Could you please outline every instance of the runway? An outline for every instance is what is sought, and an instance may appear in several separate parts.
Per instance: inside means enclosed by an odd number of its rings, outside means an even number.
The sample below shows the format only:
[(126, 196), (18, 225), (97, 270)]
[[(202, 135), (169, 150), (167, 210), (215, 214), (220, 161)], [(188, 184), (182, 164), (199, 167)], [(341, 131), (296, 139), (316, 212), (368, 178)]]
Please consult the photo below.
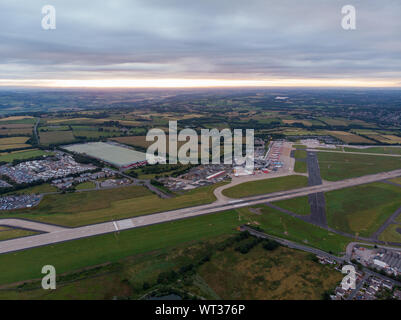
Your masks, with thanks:
[(94, 236), (124, 230), (142, 227), (165, 222), (194, 217), (231, 209), (298, 197), (321, 192), (325, 192), (354, 186), (397, 177), (401, 175), (401, 170), (395, 170), (393, 171), (333, 182), (326, 182), (321, 185), (307, 187), (257, 196), (243, 198), (233, 202), (233, 199), (216, 202), (211, 204), (163, 212), (126, 219), (112, 221), (74, 228), (69, 228), (54, 226), (46, 224), (19, 219), (0, 219), (0, 225), (3, 225), (3, 221), (9, 226), (14, 226), (23, 228), (29, 224), (28, 229), (39, 228), (43, 231), (48, 228), (48, 232), (22, 238), (0, 241), (0, 254), (11, 252), (73, 240), (81, 238)]

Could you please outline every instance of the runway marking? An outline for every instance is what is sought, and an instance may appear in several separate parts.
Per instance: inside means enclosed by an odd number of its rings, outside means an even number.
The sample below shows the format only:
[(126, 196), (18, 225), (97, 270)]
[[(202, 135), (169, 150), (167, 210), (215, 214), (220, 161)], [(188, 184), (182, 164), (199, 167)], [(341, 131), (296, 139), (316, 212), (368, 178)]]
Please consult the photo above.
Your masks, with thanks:
[(114, 225), (116, 231), (120, 231), (119, 230), (117, 226), (116, 222), (113, 221), (113, 225)]
[(230, 200), (232, 201), (228, 201), (228, 203), (234, 203), (241, 202), (244, 200)]
[(117, 226), (118, 224), (119, 229), (126, 229), (134, 227), (134, 223), (133, 223), (132, 219), (127, 219), (123, 220), (117, 221)]
[(232, 207), (237, 207), (250, 205), (250, 203), (248, 202), (244, 203), (243, 203), (235, 205)]

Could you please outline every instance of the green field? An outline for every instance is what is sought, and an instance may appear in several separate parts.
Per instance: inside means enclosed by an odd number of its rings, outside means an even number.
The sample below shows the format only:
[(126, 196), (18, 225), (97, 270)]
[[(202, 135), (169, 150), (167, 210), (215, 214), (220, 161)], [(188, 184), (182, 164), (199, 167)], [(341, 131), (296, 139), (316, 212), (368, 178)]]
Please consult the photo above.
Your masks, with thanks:
[(394, 170), (401, 168), (401, 158), (393, 157), (370, 155), (347, 154), (347, 153), (318, 152), (318, 158), (321, 175), (324, 180), (335, 181), (371, 174)]
[(59, 274), (90, 266), (98, 265), (107, 262), (114, 262), (126, 257), (171, 247), (180, 244), (203, 240), (225, 234), (235, 233), (235, 229), (239, 224), (237, 216), (232, 210), (216, 214), (213, 214), (140, 228), (124, 231), (118, 234), (109, 234), (81, 239), (7, 254), (0, 255), (0, 284), (10, 283), (42, 277), (41, 270), (44, 265), (53, 265)]
[(307, 253), (282, 247), (272, 251), (266, 251), (259, 245), (246, 254), (241, 254), (230, 248), (215, 254), (210, 261), (200, 267), (199, 273), (202, 278), (220, 299), (253, 299), (257, 300), (272, 299), (284, 299), (319, 300), (323, 298), (323, 293), (328, 290), (332, 290), (341, 280), (341, 273), (328, 266), (324, 266), (312, 260), (312, 256)]
[(51, 131), (47, 132), (40, 132), (39, 135), (40, 143), (44, 145), (56, 144), (63, 143), (67, 143), (75, 141), (75, 138), (72, 132), (73, 131)]
[(383, 183), (373, 183), (371, 184), (363, 185), (329, 192), (325, 193), (327, 213), (327, 220), (330, 227), (355, 235), (364, 236), (369, 236), (379, 228), (386, 220), (390, 216), (401, 206), (401, 188)]
[(390, 224), (379, 236), (379, 240), (381, 240), (387, 242), (396, 242), (401, 243), (401, 233), (397, 231), (397, 229), (401, 229), (401, 225), (399, 224)]
[(45, 196), (39, 205), (31, 209), (16, 210), (11, 213), (3, 214), (2, 217), (11, 217), (26, 218), (51, 223), (68, 226), (77, 226), (95, 223), (117, 219), (136, 216), (175, 209), (200, 205), (213, 202), (215, 199), (213, 189), (223, 184), (217, 184), (199, 188), (186, 192), (182, 195), (167, 199), (162, 199), (152, 193), (144, 187), (138, 186), (132, 186), (112, 189), (49, 195)]
[(2, 226), (0, 224), (0, 241), (27, 236), (36, 234), (36, 232), (28, 230), (13, 228)]
[(76, 190), (93, 189), (94, 189), (96, 185), (95, 184), (94, 182), (88, 181), (86, 182), (85, 182), (78, 184), (75, 188)]
[(296, 160), (295, 163), (294, 168), (294, 172), (299, 173), (307, 173), (307, 163), (306, 161), (302, 161)]
[(26, 188), (24, 189), (19, 190), (10, 192), (7, 194), (39, 194), (46, 193), (57, 192), (58, 190), (57, 188), (53, 186), (48, 183), (45, 183), (40, 185)]
[(307, 177), (299, 175), (291, 175), (282, 177), (246, 182), (227, 189), (223, 190), (223, 194), (228, 197), (233, 198), (240, 198), (255, 195), (265, 194), (299, 188), (307, 186)]
[(318, 248), (327, 252), (332, 252), (335, 254), (339, 254), (345, 251), (346, 245), (352, 240), (310, 224), (299, 219), (280, 212), (265, 205), (259, 205), (249, 208), (236, 209), (242, 222), (248, 222), (253, 225), (261, 228), (268, 234), (287, 239), (307, 245)]
[[(229, 232), (225, 235), (215, 236), (202, 241), (183, 242), (171, 248), (154, 250), (145, 254), (138, 254), (110, 263), (61, 275), (57, 279), (57, 290), (43, 290), (38, 280), (23, 284), (9, 284), (5, 290), (0, 290), (0, 299), (34, 300), (39, 299), (102, 299), (110, 300), (114, 297), (137, 299), (143, 298), (149, 292), (158, 293), (169, 288), (175, 288), (205, 299), (314, 299), (319, 300), (327, 290), (331, 290), (338, 284), (342, 277), (341, 273), (328, 266), (324, 266), (315, 261), (313, 255), (297, 250), (281, 247), (268, 251), (259, 244), (246, 254), (239, 253), (235, 247), (249, 240), (245, 239), (233, 243), (222, 250), (221, 245), (234, 238)], [(158, 275), (173, 272), (178, 273), (178, 278), (170, 283), (158, 284)], [(190, 272), (184, 273), (179, 270), (189, 265), (195, 266)], [(200, 262), (206, 255), (210, 257), (207, 261)], [(146, 282), (148, 288), (143, 288)]]
[(311, 213), (310, 210), (310, 206), (308, 200), (308, 196), (302, 196), (304, 197), (299, 197), (286, 200), (284, 200), (273, 202), (273, 204), (284, 209), (288, 210), (300, 215), (308, 215)]
[(401, 147), (372, 147), (360, 149), (361, 148), (356, 148), (344, 147), (344, 151), (349, 152), (371, 153), (386, 154), (392, 154), (401, 155)]
[(295, 150), (294, 153), (294, 158), (299, 159), (306, 159), (307, 157), (307, 152), (304, 150)]
[(22, 151), (17, 151), (9, 153), (2, 153), (0, 156), (0, 162), (11, 162), (16, 159), (20, 160), (32, 158), (37, 157), (44, 155), (47, 155), (52, 154), (41, 150), (36, 149), (32, 150)]

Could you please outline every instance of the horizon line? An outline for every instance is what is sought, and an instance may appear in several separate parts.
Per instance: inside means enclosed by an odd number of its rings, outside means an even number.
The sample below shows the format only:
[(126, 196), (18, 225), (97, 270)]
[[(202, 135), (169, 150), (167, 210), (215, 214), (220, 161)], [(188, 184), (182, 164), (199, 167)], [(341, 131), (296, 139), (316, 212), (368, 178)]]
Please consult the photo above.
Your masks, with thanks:
[(0, 87), (33, 88), (83, 88), (95, 88), (136, 89), (154, 89), (205, 88), (249, 88), (280, 87), (341, 88), (401, 88), (401, 82), (397, 80), (392, 81), (388, 80), (358, 79), (318, 79), (314, 78), (292, 79), (262, 79), (258, 80), (232, 79), (200, 79), (178, 78), (172, 78), (170, 79), (26, 79), (22, 80), (10, 79), (0, 79)]

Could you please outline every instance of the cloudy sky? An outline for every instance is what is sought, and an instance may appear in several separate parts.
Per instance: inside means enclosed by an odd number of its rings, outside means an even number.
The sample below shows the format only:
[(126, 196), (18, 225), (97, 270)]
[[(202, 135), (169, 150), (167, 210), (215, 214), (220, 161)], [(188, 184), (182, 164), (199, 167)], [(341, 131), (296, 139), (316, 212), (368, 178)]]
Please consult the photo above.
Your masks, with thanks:
[[(401, 0), (153, 0), (0, 0), (0, 85), (103, 86), (190, 86), (225, 85), (334, 85), (401, 86)], [(356, 30), (346, 31), (341, 26), (341, 7), (347, 4), (355, 5), (356, 11)], [(42, 6), (52, 4), (56, 10), (56, 30), (42, 30)]]

